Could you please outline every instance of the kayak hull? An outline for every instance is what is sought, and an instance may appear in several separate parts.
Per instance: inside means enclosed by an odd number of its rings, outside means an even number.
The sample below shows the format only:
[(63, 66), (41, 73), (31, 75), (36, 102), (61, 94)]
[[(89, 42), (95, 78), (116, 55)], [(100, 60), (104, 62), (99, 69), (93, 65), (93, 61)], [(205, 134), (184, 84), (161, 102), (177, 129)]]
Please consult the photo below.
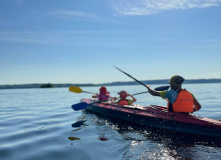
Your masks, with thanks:
[[(215, 138), (221, 139), (221, 122), (216, 120), (211, 119), (190, 114), (185, 114), (172, 112), (168, 112), (166, 108), (161, 106), (151, 106), (145, 107), (136, 105), (134, 106), (122, 106), (110, 103), (101, 102), (95, 103), (90, 99), (82, 99), (81, 101), (89, 104), (86, 110), (94, 113), (98, 113), (107, 116), (131, 122), (138, 124), (167, 130), (180, 132), (193, 134), (205, 136), (209, 136)], [(90, 103), (94, 103), (91, 106)]]

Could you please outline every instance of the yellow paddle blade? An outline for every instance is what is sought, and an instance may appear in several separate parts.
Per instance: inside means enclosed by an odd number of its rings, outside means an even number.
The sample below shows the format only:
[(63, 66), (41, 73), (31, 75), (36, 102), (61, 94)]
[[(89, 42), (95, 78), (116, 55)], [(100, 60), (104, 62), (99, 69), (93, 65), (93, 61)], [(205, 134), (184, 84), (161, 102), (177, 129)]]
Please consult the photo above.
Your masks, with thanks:
[(82, 93), (82, 89), (76, 86), (70, 86), (69, 89), (69, 91), (77, 93)]

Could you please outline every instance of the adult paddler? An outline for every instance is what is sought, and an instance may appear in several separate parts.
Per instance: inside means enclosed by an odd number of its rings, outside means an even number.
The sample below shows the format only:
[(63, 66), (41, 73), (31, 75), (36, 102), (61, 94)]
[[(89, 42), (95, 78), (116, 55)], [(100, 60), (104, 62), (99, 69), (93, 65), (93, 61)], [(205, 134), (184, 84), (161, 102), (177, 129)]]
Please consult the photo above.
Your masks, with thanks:
[(147, 86), (149, 93), (154, 96), (159, 96), (167, 100), (168, 102), (167, 107), (168, 111), (173, 112), (191, 113), (196, 111), (200, 110), (201, 106), (192, 93), (188, 92), (186, 89), (182, 89), (182, 84), (185, 80), (184, 78), (178, 75), (174, 75), (176, 76), (172, 76), (169, 82), (170, 86), (171, 89), (166, 91), (156, 91), (150, 88), (150, 87), (148, 84)]

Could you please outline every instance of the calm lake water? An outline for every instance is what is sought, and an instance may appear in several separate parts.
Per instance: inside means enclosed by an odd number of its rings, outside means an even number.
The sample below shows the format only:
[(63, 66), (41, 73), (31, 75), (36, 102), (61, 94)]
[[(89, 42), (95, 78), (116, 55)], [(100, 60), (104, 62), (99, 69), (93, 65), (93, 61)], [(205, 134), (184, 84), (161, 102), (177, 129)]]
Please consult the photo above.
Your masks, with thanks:
[[(79, 103), (81, 98), (88, 98), (92, 95), (84, 93), (78, 94), (67, 91), (68, 88), (54, 88), (50, 89), (20, 89), (0, 90), (0, 160), (84, 160), (147, 160), (145, 159), (173, 160), (177, 159), (184, 160), (221, 160), (221, 146), (215, 142), (208, 141), (207, 139), (191, 139), (187, 136), (183, 135), (171, 135), (165, 132), (135, 126), (104, 117), (99, 116), (81, 111), (73, 111), (70, 105)], [(188, 84), (183, 87), (191, 91), (202, 105), (202, 109), (194, 114), (218, 120), (221, 120), (221, 84)], [(136, 95), (137, 103), (143, 105), (156, 104), (166, 106), (166, 101), (158, 97), (153, 97), (148, 94)], [(117, 96), (117, 92), (121, 90), (126, 90), (131, 94), (142, 92), (147, 90), (142, 86), (137, 85), (135, 86), (119, 86), (107, 87), (112, 96)], [(82, 87), (83, 90), (95, 93), (98, 92), (99, 87)], [(152, 85), (153, 89), (161, 85)]]

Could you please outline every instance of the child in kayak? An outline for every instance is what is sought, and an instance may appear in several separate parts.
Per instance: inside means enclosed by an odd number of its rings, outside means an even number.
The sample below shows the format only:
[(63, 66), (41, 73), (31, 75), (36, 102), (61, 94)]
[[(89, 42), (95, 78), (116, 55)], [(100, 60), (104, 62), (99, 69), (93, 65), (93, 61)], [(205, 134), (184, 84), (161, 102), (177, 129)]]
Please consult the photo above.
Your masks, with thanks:
[(103, 86), (98, 90), (100, 90), (100, 94), (96, 94), (91, 97), (94, 98), (98, 98), (100, 102), (101, 101), (106, 101), (110, 99), (111, 98), (115, 98), (110, 96), (110, 92), (108, 92), (105, 86)]
[(156, 91), (152, 89), (151, 89), (149, 85), (146, 85), (150, 94), (154, 96), (159, 96), (167, 100), (168, 102), (167, 107), (168, 111), (173, 112), (191, 113), (196, 111), (200, 110), (201, 106), (192, 93), (189, 92), (185, 89), (181, 89), (182, 83), (186, 80), (182, 77), (177, 75), (174, 76), (172, 76), (169, 82), (170, 84), (170, 88), (172, 89), (165, 91)]
[[(135, 103), (136, 101), (136, 100), (132, 95), (128, 94), (127, 93), (126, 91), (122, 91), (118, 93), (120, 95), (120, 99), (117, 103), (117, 104), (122, 105), (132, 105), (134, 101)], [(128, 99), (127, 99), (127, 97), (130, 97), (134, 100)]]

